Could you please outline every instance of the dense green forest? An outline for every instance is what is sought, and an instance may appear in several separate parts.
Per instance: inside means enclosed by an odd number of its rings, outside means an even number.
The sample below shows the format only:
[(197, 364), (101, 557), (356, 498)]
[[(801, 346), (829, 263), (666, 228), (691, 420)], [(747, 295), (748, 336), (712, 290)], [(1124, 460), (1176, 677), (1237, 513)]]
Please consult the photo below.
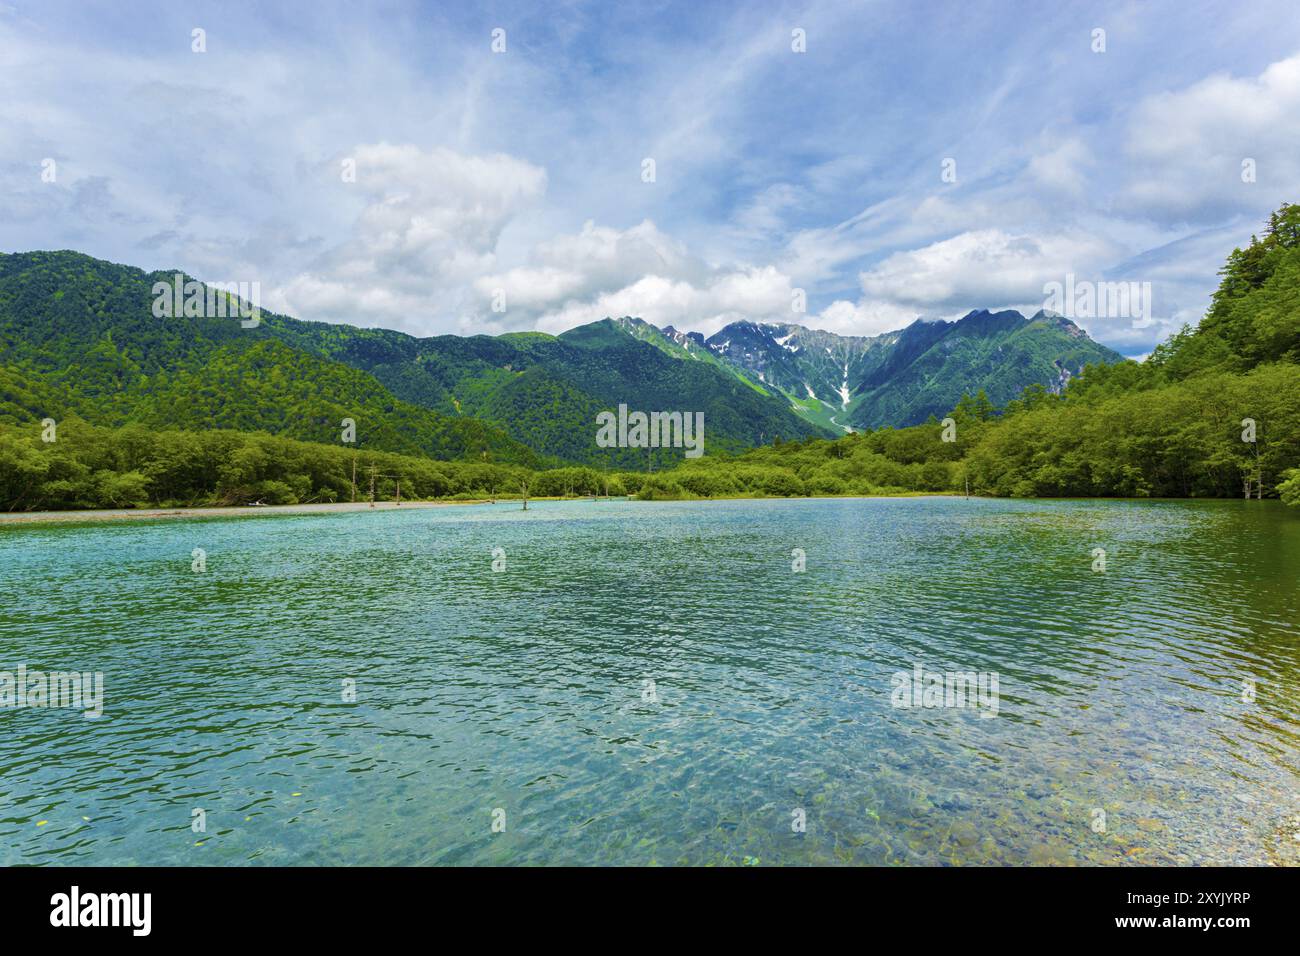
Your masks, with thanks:
[[(419, 435), (421, 413), (435, 424), (450, 420), (411, 404), (409, 430), (395, 433), (396, 451), (349, 447), (327, 437), (345, 406), (329, 410), (309, 394), (319, 386), (310, 375), (359, 375), (355, 383), (330, 381), (329, 389), (359, 389), (350, 402), (384, 401), (383, 393), (367, 393), (376, 379), (348, 368), (294, 365), (304, 353), (270, 339), (228, 352), (219, 344), (204, 352), (204, 362), (221, 374), (189, 383), (182, 376), (143, 397), (144, 418), (119, 425), (89, 424), (74, 414), (58, 422), (55, 442), (38, 419), (39, 410), (52, 407), (67, 383), (24, 373), (23, 366), (0, 368), (0, 504), (5, 510), (350, 500), (355, 466), (360, 497), (367, 496), (369, 470), (376, 469), (379, 497), (391, 498), (400, 480), (404, 498), (634, 494), (644, 499), (763, 495), (776, 496), (965, 491), (1000, 496), (1242, 497), (1276, 497), (1300, 505), (1300, 206), (1287, 204), (1271, 217), (1264, 233), (1230, 255), (1204, 321), (1161, 344), (1147, 361), (1090, 366), (1058, 395), (1036, 385), (999, 410), (981, 393), (963, 398), (952, 411), (950, 428), (936, 418), (914, 427), (774, 443), (734, 455), (708, 447), (706, 456), (649, 473), (630, 471), (612, 456), (605, 466), (550, 468), (500, 433), (484, 432), (454, 443), (459, 461), (437, 461), (423, 450), (436, 444), (436, 435), (402, 444), (402, 434)], [(274, 394), (294, 400), (245, 419), (225, 408), (223, 399), (243, 387), (261, 387), (275, 380)], [(109, 408), (117, 399), (122, 358), (108, 357), (105, 378), (88, 361), (79, 368), (84, 392), (98, 394)], [(264, 414), (299, 415), (314, 429), (308, 442), (255, 429)], [(579, 432), (589, 441), (596, 407), (591, 406)], [(536, 387), (562, 387), (538, 369)], [(612, 328), (590, 328), (586, 335), (610, 335)]]
[[(159, 318), (152, 313), (154, 282), (173, 283), (174, 273), (152, 273), (67, 251), (0, 254), (0, 423), (76, 416), (99, 426), (147, 425), (156, 428), (262, 431), (306, 441), (335, 442), (343, 417), (354, 419), (361, 447), (440, 459), (491, 459), (534, 467), (562, 463), (609, 464), (612, 454), (593, 443), (595, 414), (624, 402), (642, 410), (701, 410), (709, 423), (710, 446), (736, 452), (771, 439), (830, 434), (797, 416), (785, 399), (756, 388), (714, 363), (684, 360), (635, 337), (614, 320), (604, 320), (554, 336), (540, 333), (419, 338), (392, 330), (303, 321), (263, 310), (253, 328), (228, 318), (180, 314)], [(671, 465), (673, 453), (618, 449), (611, 460), (625, 468)]]
[[(300, 441), (266, 434), (218, 430), (195, 432), (156, 429), (135, 425), (114, 429), (93, 426), (74, 418), (58, 424), (56, 442), (42, 442), (39, 425), (27, 430), (0, 426), (0, 499), (9, 510), (103, 507), (241, 505), (260, 500), (267, 504), (352, 501), (354, 465), (357, 501), (369, 498), (370, 470), (376, 471), (376, 497), (393, 499), (400, 481), (403, 498), (471, 497), (485, 498), (507, 490), (516, 494), (537, 476), (525, 467), (480, 462), (441, 462), (426, 458)], [(547, 489), (565, 478), (564, 471), (548, 471)]]
[(65, 252), (0, 256), (0, 423), (76, 417), (107, 427), (134, 424), (160, 429), (225, 429), (268, 431), (307, 441), (337, 442), (346, 417), (356, 423), (357, 442), (365, 447), (440, 458), (478, 457), (487, 452), (493, 459), (538, 467), (548, 460), (492, 425), (474, 419), (449, 416), (396, 398), (368, 373), (291, 347), (231, 320), (179, 317), (162, 321), (149, 315), (149, 278), (143, 273)]

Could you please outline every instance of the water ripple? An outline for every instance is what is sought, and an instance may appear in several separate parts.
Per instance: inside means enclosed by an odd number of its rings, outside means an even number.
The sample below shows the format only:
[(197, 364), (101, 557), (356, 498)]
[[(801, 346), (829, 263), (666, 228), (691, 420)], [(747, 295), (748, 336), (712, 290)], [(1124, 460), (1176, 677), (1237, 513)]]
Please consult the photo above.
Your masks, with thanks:
[[(839, 500), (680, 503), (581, 502), (314, 516), (0, 529), (0, 667), (104, 672), (105, 716), (54, 709), (0, 709), (0, 863), (120, 864), (949, 863), (1300, 863), (1300, 715), (1300, 517), (1270, 503)], [(998, 717), (970, 708), (892, 707), (892, 676), (913, 670), (997, 673)], [(207, 551), (207, 572), (190, 571), (193, 548)], [(506, 571), (492, 572), (495, 547), (506, 549)], [(806, 572), (791, 571), (794, 548), (806, 553)], [(1092, 570), (1096, 547), (1106, 549), (1106, 573)]]

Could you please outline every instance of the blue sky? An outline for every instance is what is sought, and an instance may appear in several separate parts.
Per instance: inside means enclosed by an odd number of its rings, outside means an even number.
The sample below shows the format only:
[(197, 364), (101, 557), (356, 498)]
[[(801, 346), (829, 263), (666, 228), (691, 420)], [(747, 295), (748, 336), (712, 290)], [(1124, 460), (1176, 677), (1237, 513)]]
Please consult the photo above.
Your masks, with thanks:
[[(304, 318), (393, 327), (419, 334), (559, 330), (612, 313), (709, 332), (736, 318), (790, 322), (866, 335), (976, 308), (1040, 308), (1050, 280), (1151, 282), (1150, 315), (1078, 319), (1099, 341), (1140, 356), (1180, 324), (1199, 320), (1223, 259), (1282, 201), (1300, 201), (1300, 21), (1293, 2), (664, 4), (180, 3), (85, 4), (0, 0), (0, 250), (68, 248), (144, 268), (181, 268), (210, 281), (260, 282), (263, 305)], [(795, 289), (806, 290), (807, 312), (791, 312)], [(1255, 160), (1256, 181), (1242, 182), (1242, 160)], [(492, 52), (493, 30), (505, 30), (505, 52)], [(792, 50), (793, 30), (805, 31), (806, 53)], [(206, 52), (194, 52), (193, 30), (205, 30)], [(942, 179), (944, 159), (955, 160), (956, 182)], [(1105, 52), (1093, 51), (1096, 28), (1105, 30)], [(654, 182), (643, 181), (645, 159), (654, 159)]]

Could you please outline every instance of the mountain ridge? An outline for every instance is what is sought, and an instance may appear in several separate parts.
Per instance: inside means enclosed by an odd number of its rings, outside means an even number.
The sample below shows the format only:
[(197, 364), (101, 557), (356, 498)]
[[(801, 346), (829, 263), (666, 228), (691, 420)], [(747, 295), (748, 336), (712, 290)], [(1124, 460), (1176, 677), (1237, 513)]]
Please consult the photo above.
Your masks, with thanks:
[[(255, 342), (276, 341), (287, 349), (274, 353), (323, 391), (315, 400), (333, 416), (342, 410), (330, 390), (355, 397), (389, 450), (459, 456), (499, 455), (621, 467), (664, 465), (672, 456), (594, 448), (595, 414), (622, 404), (646, 410), (704, 411), (713, 449), (735, 452), (780, 438), (795, 440), (887, 425), (902, 427), (945, 414), (965, 395), (983, 391), (1000, 406), (1034, 383), (1056, 393), (1089, 362), (1104, 364), (1122, 360), (1069, 320), (1042, 310), (1027, 318), (1015, 310), (973, 310), (957, 320), (918, 319), (904, 328), (871, 336), (844, 335), (796, 324), (736, 320), (709, 337), (629, 316), (602, 319), (553, 335), (539, 332), (419, 337), (391, 329), (316, 322), (264, 311), (255, 329), (227, 319), (179, 317), (160, 321), (147, 310), (153, 282), (171, 282), (175, 271), (147, 271), (66, 251), (0, 254), (0, 338), (5, 366), (22, 366), (9, 391), (24, 408), (35, 394), (62, 395), (65, 407), (110, 425), (143, 420), (153, 425), (230, 423), (321, 441), (327, 415), (309, 413), (312, 391), (282, 376), (253, 377), (248, 368), (265, 368), (264, 355), (246, 355)], [(226, 409), (217, 397), (236, 384), (257, 394), (253, 408)], [(190, 388), (207, 419), (181, 403)], [(271, 406), (296, 410), (299, 421), (271, 413)]]
[(1017, 311), (979, 309), (953, 320), (919, 318), (904, 328), (871, 336), (846, 336), (793, 323), (765, 323), (746, 320), (730, 323), (706, 340), (706, 346), (725, 361), (784, 394), (812, 420), (845, 430), (886, 426), (905, 427), (948, 412), (963, 395), (984, 390), (998, 406), (1016, 398), (1027, 386), (1040, 385), (1055, 393), (1088, 364), (1110, 364), (1124, 360), (1118, 353), (1097, 343), (1069, 319), (1041, 310), (1028, 318)]

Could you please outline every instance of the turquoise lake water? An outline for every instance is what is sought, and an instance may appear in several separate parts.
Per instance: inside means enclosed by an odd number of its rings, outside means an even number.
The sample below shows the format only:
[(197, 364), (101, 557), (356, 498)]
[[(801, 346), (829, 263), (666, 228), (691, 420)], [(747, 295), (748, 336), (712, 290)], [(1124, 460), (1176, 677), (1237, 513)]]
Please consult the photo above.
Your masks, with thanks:
[[(1273, 502), (1055, 502), (908, 498), (659, 503), (546, 502), (346, 514), (0, 528), (0, 669), (102, 671), (105, 713), (95, 721), (72, 709), (0, 708), (0, 864), (164, 864), (1257, 864), (1300, 863), (1300, 515)], [(894, 674), (914, 670), (998, 675), (997, 707), (895, 707)], [(192, 571), (192, 549), (206, 550), (206, 572)], [(806, 571), (792, 571), (793, 549), (805, 553)], [(1094, 571), (1094, 548), (1105, 549), (1106, 571)]]

